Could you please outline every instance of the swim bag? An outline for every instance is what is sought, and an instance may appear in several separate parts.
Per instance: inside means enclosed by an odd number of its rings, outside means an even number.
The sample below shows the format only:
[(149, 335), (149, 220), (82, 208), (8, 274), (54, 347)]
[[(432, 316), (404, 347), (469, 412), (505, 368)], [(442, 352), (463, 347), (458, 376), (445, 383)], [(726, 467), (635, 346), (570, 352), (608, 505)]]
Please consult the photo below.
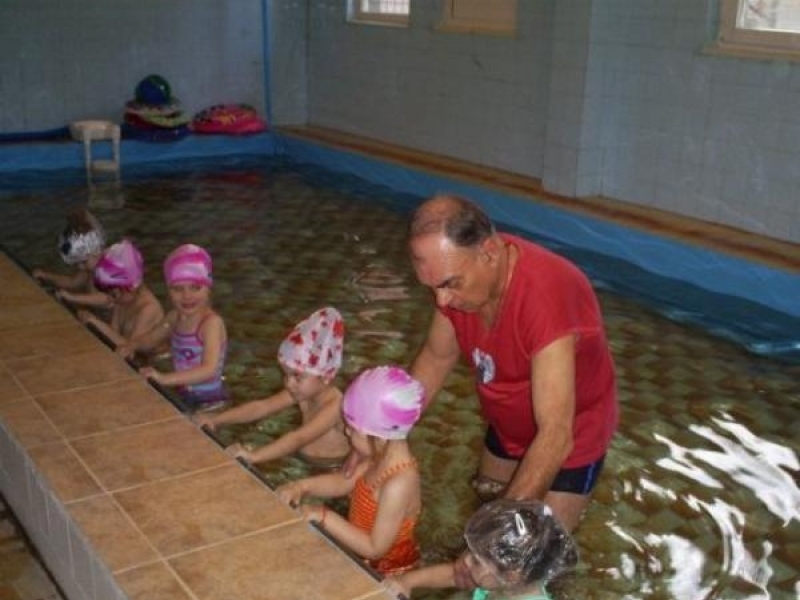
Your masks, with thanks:
[(241, 135), (258, 133), (264, 131), (267, 127), (266, 123), (257, 113), (253, 107), (245, 104), (227, 104), (213, 106), (196, 113), (190, 125), (191, 130), (196, 133), (207, 134), (226, 134)]

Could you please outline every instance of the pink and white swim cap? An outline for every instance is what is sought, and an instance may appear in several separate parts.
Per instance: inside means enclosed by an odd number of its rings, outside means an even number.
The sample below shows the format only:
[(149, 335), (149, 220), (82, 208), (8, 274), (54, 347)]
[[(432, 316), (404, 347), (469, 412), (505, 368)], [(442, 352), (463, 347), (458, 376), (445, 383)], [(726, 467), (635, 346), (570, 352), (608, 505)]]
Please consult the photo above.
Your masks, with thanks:
[(94, 272), (94, 279), (99, 288), (125, 288), (133, 290), (142, 283), (144, 269), (142, 256), (138, 249), (128, 240), (123, 240), (107, 248), (98, 262)]
[(333, 378), (341, 367), (342, 361), (344, 333), (344, 323), (339, 311), (332, 307), (326, 307), (316, 311), (296, 326), (279, 346), (278, 359), (285, 367), (302, 372), (327, 378)]
[(404, 369), (393, 366), (382, 366), (363, 371), (350, 385), (345, 392), (343, 402), (343, 415), (348, 425), (365, 434), (389, 440), (405, 439), (413, 425), (418, 421), (422, 411), (425, 392), (421, 383), (409, 375)]
[(207, 286), (212, 286), (212, 259), (206, 250), (194, 244), (184, 244), (175, 249), (166, 259), (164, 263), (164, 273), (167, 285), (173, 285), (181, 283), (189, 283)]

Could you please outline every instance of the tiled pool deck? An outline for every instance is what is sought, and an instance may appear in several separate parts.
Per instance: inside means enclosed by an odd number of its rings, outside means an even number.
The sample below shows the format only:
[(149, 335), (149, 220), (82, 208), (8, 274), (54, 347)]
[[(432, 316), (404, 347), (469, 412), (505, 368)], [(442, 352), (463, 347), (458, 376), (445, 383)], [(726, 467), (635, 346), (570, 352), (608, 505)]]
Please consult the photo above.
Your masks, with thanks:
[[(0, 490), (67, 597), (73, 600), (162, 599), (360, 599), (388, 597), (377, 581), (286, 506), (264, 484), (211, 440), (34, 282), (9, 258), (0, 254), (0, 433)], [(0, 590), (0, 598), (57, 598), (49, 588), (40, 596), (28, 596), (21, 581), (14, 589)], [(47, 581), (38, 573), (35, 577), (45, 590)]]

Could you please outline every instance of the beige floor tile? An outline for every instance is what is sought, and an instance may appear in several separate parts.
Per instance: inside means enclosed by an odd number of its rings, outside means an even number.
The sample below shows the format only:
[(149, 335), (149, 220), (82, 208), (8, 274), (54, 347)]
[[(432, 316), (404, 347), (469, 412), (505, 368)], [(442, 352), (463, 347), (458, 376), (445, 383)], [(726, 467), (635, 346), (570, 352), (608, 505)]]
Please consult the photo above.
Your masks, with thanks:
[(29, 397), (27, 393), (22, 389), (2, 363), (0, 363), (0, 406), (11, 402), (15, 402), (21, 399)]
[(48, 300), (45, 296), (42, 300), (32, 302), (25, 295), (11, 298), (5, 297), (0, 303), (0, 330), (47, 324), (61, 324), (68, 323), (72, 318), (68, 310), (52, 300)]
[(48, 293), (26, 273), (15, 265), (9, 264), (9, 260), (4, 254), (0, 268), (0, 273), (6, 285), (0, 290), (0, 305), (6, 305), (11, 306), (15, 304), (19, 305), (19, 299), (24, 298), (30, 303), (37, 301), (45, 301), (48, 297)]
[(156, 563), (127, 571), (116, 575), (117, 581), (130, 600), (191, 600), (192, 598), (172, 571), (163, 563)]
[(235, 462), (221, 467), (147, 485), (115, 494), (116, 499), (162, 555), (167, 556), (199, 548), (279, 524), (297, 520), (299, 516), (279, 501), (275, 494)]
[(154, 561), (159, 557), (153, 548), (131, 522), (113, 499), (108, 494), (72, 503), (68, 508), (74, 520), (86, 535), (94, 548), (112, 571), (128, 568)]
[(61, 356), (97, 349), (98, 345), (98, 339), (78, 322), (71, 320), (63, 323), (38, 325), (5, 329), (0, 330), (0, 361), (18, 358), (25, 358), (37, 356)]
[(283, 600), (348, 600), (361, 597), (380, 589), (380, 585), (320, 534), (311, 530), (308, 524), (301, 521), (175, 558), (168, 561), (199, 600), (262, 600), (266, 598), (279, 598)]
[(76, 388), (89, 387), (103, 383), (141, 377), (120, 358), (108, 349), (99, 346), (96, 350), (55, 357), (38, 357), (6, 361), (6, 366), (17, 378), (23, 387), (32, 395), (37, 395)]
[(50, 394), (36, 397), (35, 400), (65, 437), (70, 438), (88, 435), (120, 428), (173, 418), (184, 418), (170, 403), (141, 378), (112, 383), (94, 387)]
[(33, 447), (28, 452), (38, 468), (60, 499), (64, 503), (99, 494), (102, 490), (86, 469), (74, 455), (64, 442), (56, 442)]
[(22, 446), (29, 448), (42, 444), (61, 440), (62, 436), (49, 422), (41, 410), (33, 401), (28, 399), (6, 404), (0, 405), (0, 417)]
[(72, 440), (72, 445), (101, 483), (107, 490), (113, 491), (227, 463), (232, 460), (210, 439), (185, 418), (163, 422)]

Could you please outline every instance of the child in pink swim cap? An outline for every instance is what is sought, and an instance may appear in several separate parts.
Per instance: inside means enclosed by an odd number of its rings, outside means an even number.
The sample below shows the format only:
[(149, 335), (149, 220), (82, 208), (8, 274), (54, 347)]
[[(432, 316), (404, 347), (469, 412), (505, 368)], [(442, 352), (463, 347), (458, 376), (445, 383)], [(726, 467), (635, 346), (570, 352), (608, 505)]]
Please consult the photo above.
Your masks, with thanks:
[(160, 302), (148, 287), (143, 284), (144, 266), (141, 254), (134, 244), (128, 240), (123, 240), (107, 248), (98, 261), (94, 271), (94, 279), (96, 288), (109, 296), (113, 306), (110, 322), (104, 321), (85, 309), (78, 312), (78, 317), (82, 322), (93, 326), (117, 347), (151, 330), (164, 319), (164, 312)]
[(195, 417), (196, 424), (214, 429), (223, 425), (257, 422), (296, 404), (301, 414), (301, 425), (296, 429), (257, 449), (249, 449), (238, 443), (226, 449), (229, 453), (250, 463), (261, 463), (277, 459), (296, 452), (313, 466), (329, 470), (340, 466), (349, 452), (349, 445), (341, 415), (342, 393), (333, 382), (342, 364), (344, 333), (344, 323), (339, 311), (332, 307), (326, 307), (316, 311), (293, 328), (279, 346), (278, 361), (284, 374), (284, 387), (278, 392), (266, 398), (250, 401), (218, 414), (205, 414)]
[(184, 244), (173, 251), (164, 262), (164, 273), (167, 286), (183, 283), (189, 283), (210, 288), (212, 284), (211, 274), (212, 270), (212, 261), (210, 255), (202, 248), (193, 244)]
[(67, 216), (67, 223), (58, 240), (59, 255), (66, 264), (77, 269), (73, 274), (61, 274), (39, 268), (32, 270), (32, 276), (39, 281), (56, 288), (55, 296), (69, 304), (97, 309), (110, 308), (110, 301), (107, 295), (95, 288), (93, 280), (93, 271), (106, 246), (106, 235), (99, 221), (85, 207), (71, 211)]
[(164, 273), (173, 308), (157, 326), (149, 332), (132, 340), (118, 350), (123, 356), (138, 350), (151, 350), (169, 338), (174, 371), (167, 374), (151, 367), (146, 367), (140, 370), (144, 376), (162, 385), (176, 388), (191, 410), (204, 411), (218, 408), (227, 403), (227, 392), (223, 380), (223, 371), (227, 348), (227, 333), (223, 318), (211, 307), (212, 259), (206, 250), (194, 244), (184, 244), (175, 249), (164, 261)]
[(352, 450), (363, 458), (356, 467), (352, 477), (346, 477), (342, 471), (299, 480), (285, 485), (277, 490), (280, 497), (294, 507), (308, 496), (327, 498), (350, 495), (350, 507), (347, 519), (321, 505), (304, 504), (301, 509), (305, 517), (364, 560), (381, 574), (398, 574), (413, 568), (419, 560), (419, 550), (414, 533), (421, 507), (421, 493), (419, 469), (407, 443), (407, 436), (421, 414), (425, 395), (423, 385), (399, 367), (383, 366), (363, 371), (347, 388), (343, 401), (343, 413)]

